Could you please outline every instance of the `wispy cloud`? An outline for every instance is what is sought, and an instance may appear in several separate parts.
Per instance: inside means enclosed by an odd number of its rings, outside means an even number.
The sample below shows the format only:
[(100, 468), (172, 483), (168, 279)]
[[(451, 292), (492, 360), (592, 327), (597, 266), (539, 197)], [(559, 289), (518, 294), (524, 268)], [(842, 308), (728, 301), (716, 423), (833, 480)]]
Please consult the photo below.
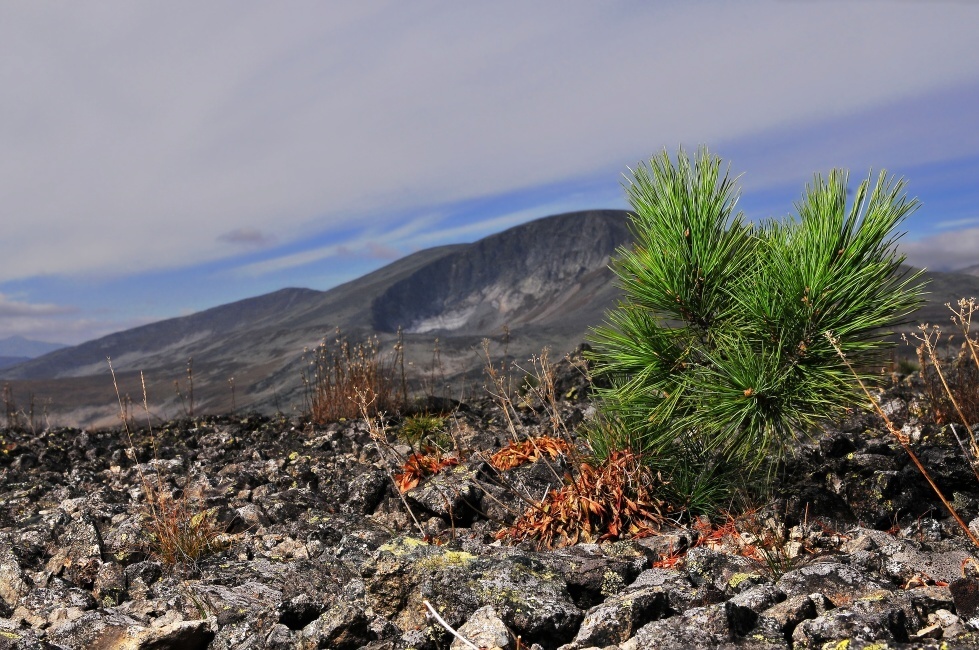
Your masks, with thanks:
[(0, 293), (0, 338), (15, 335), (20, 335), (34, 339), (55, 342), (62, 342), (66, 324), (70, 330), (79, 312), (76, 307), (46, 303), (33, 303), (15, 299)]
[(222, 234), (218, 237), (218, 241), (232, 244), (256, 247), (263, 247), (271, 245), (276, 241), (276, 237), (253, 228), (239, 228)]
[[(855, 113), (979, 78), (973, 38), (979, 6), (947, 3), (937, 12), (929, 3), (838, 3), (829, 12), (818, 3), (633, 3), (614, 11), (591, 3), (462, 3), (450, 7), (432, 2), (303, 3), (289, 5), (239, 2), (135, 4), (120, 0), (93, 6), (11, 3), (0, 7), (0, 80), (6, 90), (0, 109), (0, 139), (6, 144), (0, 179), (5, 236), (0, 245), (0, 281), (48, 274), (127, 273), (182, 267), (235, 254), (226, 244), (261, 244), (271, 222), (279, 242), (294, 244), (308, 233), (350, 228), (365, 218), (381, 231), (396, 226), (393, 215), (565, 180), (632, 163), (666, 144), (724, 141)], [(695, 25), (700, 46), (690, 53), (689, 36)], [(913, 159), (927, 152), (904, 150), (900, 155)]]
[(235, 276), (254, 277), (299, 267), (318, 262), (328, 258), (349, 256), (351, 250), (343, 245), (328, 245), (309, 250), (285, 255), (243, 265), (234, 269)]
[(940, 221), (935, 224), (935, 228), (941, 230), (958, 229), (970, 226), (975, 226), (979, 225), (979, 217), (969, 217), (960, 219)]
[(98, 314), (87, 314), (77, 306), (48, 303), (34, 303), (14, 298), (0, 293), (0, 338), (16, 335), (20, 335), (31, 339), (71, 345), (119, 331), (150, 323), (159, 319), (150, 317), (126, 315), (113, 318)]
[(979, 226), (950, 232), (945, 232), (916, 241), (907, 241), (900, 244), (900, 251), (907, 255), (908, 264), (939, 271), (952, 271), (979, 264)]
[(51, 304), (35, 304), (14, 300), (4, 294), (0, 294), (0, 318), (8, 319), (29, 318), (70, 314), (79, 311), (74, 307)]

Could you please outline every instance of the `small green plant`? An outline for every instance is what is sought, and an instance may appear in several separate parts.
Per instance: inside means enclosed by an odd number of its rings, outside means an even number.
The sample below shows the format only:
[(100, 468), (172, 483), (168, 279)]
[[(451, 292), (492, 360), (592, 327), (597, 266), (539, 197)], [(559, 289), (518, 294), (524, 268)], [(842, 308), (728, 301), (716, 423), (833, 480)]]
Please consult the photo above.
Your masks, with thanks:
[(921, 365), (909, 359), (902, 358), (897, 361), (896, 366), (896, 371), (902, 375), (909, 375), (919, 371)]
[(902, 184), (881, 173), (874, 184), (868, 177), (851, 196), (846, 172), (832, 171), (827, 179), (817, 175), (796, 205), (798, 216), (752, 224), (734, 210), (739, 192), (718, 158), (701, 149), (693, 161), (681, 150), (674, 161), (667, 152), (638, 167), (625, 186), (632, 208), (633, 246), (620, 249), (612, 266), (626, 297), (594, 333), (596, 374), (607, 378), (612, 387), (599, 390), (606, 425), (593, 428), (592, 445), (600, 455), (626, 447), (639, 454), (673, 486), (687, 485), (705, 498), (704, 510), (716, 505), (727, 491), (711, 492), (710, 485), (763, 485), (793, 437), (855, 402), (854, 382), (824, 332), (832, 330), (857, 368), (871, 367), (887, 344), (887, 329), (900, 322), (921, 303), (918, 274), (901, 274), (895, 229), (918, 203), (905, 197)]
[(443, 431), (447, 420), (443, 417), (427, 414), (418, 414), (407, 417), (402, 424), (399, 437), (412, 447), (416, 449), (421, 449), (425, 446), (433, 446), (443, 447), (451, 445), (451, 438)]

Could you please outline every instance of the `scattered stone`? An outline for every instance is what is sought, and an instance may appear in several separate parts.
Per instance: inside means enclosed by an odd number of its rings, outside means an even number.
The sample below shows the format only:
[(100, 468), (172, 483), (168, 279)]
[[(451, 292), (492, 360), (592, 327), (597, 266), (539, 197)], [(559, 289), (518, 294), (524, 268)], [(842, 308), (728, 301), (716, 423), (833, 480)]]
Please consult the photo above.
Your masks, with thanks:
[[(949, 647), (979, 648), (979, 579), (972, 572), (978, 557), (876, 416), (858, 413), (800, 446), (788, 462), (772, 510), (785, 514), (769, 528), (782, 536), (774, 562), (757, 561), (764, 541), (757, 530), (742, 532), (739, 543), (722, 543), (694, 528), (664, 528), (659, 536), (546, 550), (527, 542), (507, 547), (494, 539), (500, 527), (561, 482), (572, 461), (562, 457), (496, 473), (486, 459), (509, 439), (509, 423), (498, 408), (488, 403), (462, 405), (448, 402), (465, 459), (400, 495), (364, 421), (346, 421), (319, 427), (253, 416), (167, 423), (153, 433), (135, 432), (133, 452), (117, 431), (2, 431), (8, 454), (0, 454), (0, 650), (201, 649), (364, 648), (370, 650), (431, 650), (466, 647), (424, 614), (426, 599), (466, 638), (485, 648), (552, 650), (602, 650), (656, 647), (783, 648)], [(160, 563), (147, 528), (145, 478), (155, 486), (215, 516), (221, 532), (210, 553), (172, 568)], [(923, 422), (915, 387), (903, 385), (882, 400), (890, 414), (903, 422), (921, 459), (950, 485), (967, 521), (979, 516), (979, 485), (942, 428)], [(567, 422), (595, 417), (580, 374), (569, 366), (560, 409)], [(522, 436), (553, 430), (534, 413), (530, 397), (510, 417)]]
[[(505, 624), (491, 605), (486, 605), (475, 611), (468, 621), (459, 628), (458, 633), (466, 640), (480, 648), (485, 648), (495, 650), (512, 650), (516, 647), (514, 638)], [(469, 646), (465, 645), (460, 639), (454, 638), (449, 650), (468, 650)]]

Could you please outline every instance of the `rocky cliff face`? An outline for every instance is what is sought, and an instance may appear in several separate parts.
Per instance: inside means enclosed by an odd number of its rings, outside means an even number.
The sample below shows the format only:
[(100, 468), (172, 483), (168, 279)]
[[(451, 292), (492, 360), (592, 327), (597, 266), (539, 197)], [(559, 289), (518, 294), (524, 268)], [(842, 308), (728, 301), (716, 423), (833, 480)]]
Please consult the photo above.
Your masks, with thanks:
[(625, 211), (603, 210), (550, 217), (486, 238), (422, 268), (392, 285), (374, 300), (372, 306), (373, 327), (380, 331), (395, 331), (399, 326), (412, 333), (438, 331), (476, 333), (494, 332), (505, 325), (512, 327), (581, 319), (598, 294), (608, 289), (612, 279), (608, 266), (610, 255), (630, 240)]

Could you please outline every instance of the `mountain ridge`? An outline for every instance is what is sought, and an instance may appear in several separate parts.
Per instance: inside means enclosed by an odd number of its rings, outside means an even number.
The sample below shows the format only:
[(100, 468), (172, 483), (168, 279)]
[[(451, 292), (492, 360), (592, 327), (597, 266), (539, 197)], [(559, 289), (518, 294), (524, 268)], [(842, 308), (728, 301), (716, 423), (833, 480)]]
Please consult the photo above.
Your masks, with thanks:
[[(11, 384), (20, 402), (35, 398), (46, 404), (50, 413), (70, 424), (112, 423), (120, 408), (105, 358), (111, 357), (122, 399), (140, 403), (145, 385), (150, 403), (165, 417), (188, 411), (226, 413), (234, 407), (264, 411), (301, 410), (308, 396), (304, 378), (309, 370), (309, 350), (340, 329), (352, 342), (374, 336), (388, 350), (402, 329), (406, 365), (413, 378), (443, 376), (452, 390), (481, 381), (481, 340), (506, 340), (492, 353), (524, 360), (547, 346), (556, 357), (576, 348), (622, 296), (608, 265), (610, 256), (632, 241), (625, 210), (592, 210), (544, 217), (470, 243), (441, 246), (416, 252), (372, 272), (328, 290), (288, 288), (116, 333), (0, 370), (0, 378)], [(915, 322), (948, 323), (951, 313), (945, 305), (979, 293), (979, 278), (966, 274), (925, 272), (929, 293), (927, 304), (913, 317)], [(186, 403), (193, 377), (195, 405)], [(910, 322), (902, 331), (913, 332), (916, 324)]]
[(0, 340), (0, 357), (18, 358), (17, 357), (28, 359), (35, 358), (59, 349), (66, 347), (64, 344), (41, 341), (27, 338), (21, 335), (13, 335)]
[[(593, 210), (552, 216), (520, 225), (472, 243), (441, 246), (413, 253), (375, 271), (325, 291), (289, 288), (119, 332), (35, 359), (0, 372), (22, 394), (50, 401), (50, 410), (74, 425), (105, 421), (119, 413), (106, 358), (111, 358), (121, 393), (141, 402), (142, 381), (146, 381), (149, 401), (170, 414), (185, 407), (191, 359), (197, 412), (225, 412), (231, 409), (230, 381), (234, 383), (238, 406), (266, 411), (301, 407), (303, 397), (302, 372), (309, 359), (303, 353), (340, 329), (353, 340), (377, 335), (386, 346), (393, 342), (399, 325), (409, 330), (418, 313), (406, 309), (421, 306), (428, 317), (469, 300), (486, 308), (479, 318), (466, 319), (452, 327), (424, 327), (405, 332), (407, 365), (416, 369), (430, 366), (436, 337), (444, 374), (451, 377), (471, 371), (480, 339), (502, 335), (503, 325), (515, 320), (509, 335), (509, 353), (528, 356), (547, 344), (560, 354), (576, 347), (614, 296), (607, 257), (628, 238), (625, 210)], [(425, 287), (440, 280), (450, 280), (451, 292), (436, 295), (432, 304)], [(510, 288), (510, 280), (520, 275), (525, 284)], [(523, 317), (536, 302), (538, 309), (529, 317)], [(400, 315), (387, 307), (397, 302)], [(455, 267), (456, 273), (443, 274), (443, 269)]]

